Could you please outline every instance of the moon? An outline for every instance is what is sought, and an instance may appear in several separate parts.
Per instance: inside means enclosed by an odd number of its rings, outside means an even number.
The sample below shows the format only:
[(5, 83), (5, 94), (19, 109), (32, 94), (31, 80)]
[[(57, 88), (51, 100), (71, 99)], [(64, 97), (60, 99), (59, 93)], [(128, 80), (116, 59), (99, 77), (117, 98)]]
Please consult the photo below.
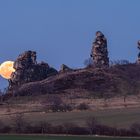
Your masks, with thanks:
[(0, 74), (3, 78), (8, 79), (12, 78), (11, 77), (11, 74), (16, 71), (15, 70), (14, 67), (13, 69), (14, 63), (13, 61), (7, 61), (3, 62), (0, 66)]

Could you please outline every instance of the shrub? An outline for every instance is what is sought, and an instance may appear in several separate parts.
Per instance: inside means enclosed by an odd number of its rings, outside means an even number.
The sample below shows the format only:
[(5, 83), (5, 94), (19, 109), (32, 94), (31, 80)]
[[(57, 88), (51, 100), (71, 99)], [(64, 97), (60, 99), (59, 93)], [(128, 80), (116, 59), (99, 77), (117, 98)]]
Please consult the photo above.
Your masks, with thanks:
[(52, 126), (51, 124), (46, 122), (47, 121), (40, 121), (38, 125), (38, 126), (40, 129), (42, 134), (45, 133), (49, 133)]
[(12, 129), (11, 126), (4, 126), (0, 131), (2, 133), (10, 133)]
[(10, 126), (6, 126), (1, 120), (0, 122), (0, 133), (9, 133), (11, 131), (11, 127)]
[(86, 122), (87, 128), (90, 134), (91, 135), (96, 134), (96, 125), (98, 124), (96, 118), (94, 117), (89, 118)]
[(131, 131), (136, 133), (136, 134), (140, 135), (140, 124), (139, 123), (135, 123), (131, 125), (130, 129)]
[(82, 103), (76, 107), (78, 108), (76, 109), (81, 110), (88, 110), (90, 108), (86, 103)]
[(26, 121), (24, 119), (24, 115), (21, 113), (17, 114), (15, 114), (17, 115), (12, 118), (14, 128), (17, 134), (18, 133), (23, 133), (24, 131), (24, 129), (26, 125)]

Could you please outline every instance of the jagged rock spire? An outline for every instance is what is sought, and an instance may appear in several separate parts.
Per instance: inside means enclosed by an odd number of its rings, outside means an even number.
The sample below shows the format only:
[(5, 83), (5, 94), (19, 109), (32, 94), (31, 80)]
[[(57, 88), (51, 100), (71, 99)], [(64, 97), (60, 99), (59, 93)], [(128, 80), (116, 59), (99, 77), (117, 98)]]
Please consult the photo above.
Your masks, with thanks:
[(13, 74), (12, 72), (11, 79), (9, 81), (9, 89), (13, 89), (21, 85), (26, 83), (38, 81), (48, 78), (49, 76), (56, 75), (58, 73), (57, 70), (56, 70), (48, 65), (48, 64), (44, 62), (40, 63), (37, 63), (37, 59), (36, 61), (37, 56), (35, 51), (31, 51), (29, 50), (19, 55), (17, 59), (15, 60), (14, 65), (15, 72)]
[(140, 64), (140, 39), (138, 42), (138, 47), (139, 51), (137, 61), (137, 62), (135, 63)]
[(91, 54), (92, 59), (93, 58), (95, 68), (96, 67), (109, 67), (109, 61), (108, 54), (107, 45), (107, 41), (104, 35), (101, 31), (97, 31), (96, 33), (96, 37), (93, 43)]

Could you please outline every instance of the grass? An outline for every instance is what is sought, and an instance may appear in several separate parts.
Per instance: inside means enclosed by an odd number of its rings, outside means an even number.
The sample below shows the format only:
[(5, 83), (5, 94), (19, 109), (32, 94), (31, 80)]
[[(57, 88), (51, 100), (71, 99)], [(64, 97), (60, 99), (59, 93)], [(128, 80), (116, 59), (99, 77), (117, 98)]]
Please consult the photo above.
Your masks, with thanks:
[[(107, 125), (120, 128), (129, 128), (130, 125), (136, 122), (140, 123), (140, 108), (136, 108), (130, 109), (130, 108), (128, 109), (110, 109), (94, 111), (90, 111), (72, 112), (65, 112), (49, 113), (33, 112), (24, 114), (25, 120), (29, 121), (27, 122), (36, 123), (40, 121), (40, 120), (44, 120), (55, 125), (58, 124), (67, 123), (65, 122), (74, 123), (83, 126), (85, 125), (86, 120), (90, 117), (95, 116), (99, 122), (100, 122)], [(8, 124), (9, 125), (11, 121), (11, 119), (9, 115), (1, 115), (0, 118), (0, 120)], [(39, 118), (41, 119), (38, 119)]]
[(0, 140), (139, 140), (140, 138), (116, 138), (114, 137), (115, 138), (111, 137), (92, 137), (88, 136), (90, 137), (75, 136), (22, 136), (6, 135), (1, 135), (0, 138)]
[[(132, 123), (139, 122), (140, 124), (140, 109), (138, 108), (134, 108), (136, 109), (117, 109), (113, 110), (111, 109), (107, 110), (91, 111), (72, 112), (68, 112), (64, 113), (60, 112), (56, 113), (47, 113), (43, 114), (39, 113), (30, 114), (30, 113), (25, 115), (28, 120), (33, 121), (37, 121), (39, 119), (37, 118), (42, 118), (42, 120), (46, 120), (46, 121), (51, 123), (54, 124), (60, 124), (68, 122), (75, 123), (79, 125), (84, 126), (86, 121), (89, 117), (95, 116), (99, 122), (100, 122), (107, 125), (120, 128), (128, 128)], [(34, 116), (34, 120), (33, 120), (32, 116)]]

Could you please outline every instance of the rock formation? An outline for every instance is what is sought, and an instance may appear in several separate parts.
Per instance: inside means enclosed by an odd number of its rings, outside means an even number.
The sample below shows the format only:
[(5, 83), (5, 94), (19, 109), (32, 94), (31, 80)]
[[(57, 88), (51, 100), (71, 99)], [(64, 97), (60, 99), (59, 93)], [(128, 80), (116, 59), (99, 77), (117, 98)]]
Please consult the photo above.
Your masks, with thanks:
[(96, 32), (96, 37), (94, 42), (93, 43), (91, 54), (92, 59), (93, 57), (94, 65), (95, 67), (99, 67), (100, 68), (105, 67), (109, 67), (109, 61), (108, 54), (107, 45), (107, 41), (103, 33), (99, 31)]
[[(140, 64), (140, 52), (139, 53), (138, 55), (137, 62), (135, 63)], [(140, 39), (138, 42), (138, 46), (139, 52), (140, 50)]]
[(68, 65), (62, 64), (60, 68), (60, 72), (64, 72), (71, 71), (73, 70), (67, 66)]
[(22, 54), (18, 56), (18, 57), (14, 63), (14, 67), (15, 71), (16, 72), (12, 73), (11, 79), (9, 81), (9, 89), (12, 89), (25, 83), (33, 82), (35, 81), (39, 81), (45, 79), (50, 76), (54, 75), (58, 73), (55, 69), (50, 67), (47, 63), (41, 62), (42, 63), (37, 63), (36, 58), (36, 52), (32, 51), (27, 51)]

